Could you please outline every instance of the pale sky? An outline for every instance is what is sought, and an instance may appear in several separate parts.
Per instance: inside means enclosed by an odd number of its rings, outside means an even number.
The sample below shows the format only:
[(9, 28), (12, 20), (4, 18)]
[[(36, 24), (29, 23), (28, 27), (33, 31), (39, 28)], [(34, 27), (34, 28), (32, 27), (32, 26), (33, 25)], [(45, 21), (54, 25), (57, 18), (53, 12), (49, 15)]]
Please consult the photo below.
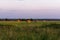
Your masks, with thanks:
[(60, 0), (0, 0), (0, 18), (59, 18), (60, 20)]

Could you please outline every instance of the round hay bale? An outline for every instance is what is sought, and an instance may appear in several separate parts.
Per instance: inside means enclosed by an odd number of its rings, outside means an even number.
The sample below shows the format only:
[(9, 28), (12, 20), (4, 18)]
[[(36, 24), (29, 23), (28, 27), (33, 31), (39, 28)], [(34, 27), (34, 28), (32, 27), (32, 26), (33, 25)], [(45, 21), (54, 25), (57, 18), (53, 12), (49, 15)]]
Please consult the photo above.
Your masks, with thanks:
[(28, 23), (31, 23), (31, 20), (27, 20)]

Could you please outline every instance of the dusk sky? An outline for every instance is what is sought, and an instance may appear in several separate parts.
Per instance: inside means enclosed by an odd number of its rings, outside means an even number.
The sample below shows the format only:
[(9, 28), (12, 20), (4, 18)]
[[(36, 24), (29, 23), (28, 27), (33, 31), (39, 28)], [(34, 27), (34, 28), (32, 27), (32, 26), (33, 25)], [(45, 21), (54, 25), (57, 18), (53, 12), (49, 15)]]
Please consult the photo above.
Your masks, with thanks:
[(0, 18), (47, 18), (45, 19), (49, 18), (60, 19), (60, 0), (0, 0)]

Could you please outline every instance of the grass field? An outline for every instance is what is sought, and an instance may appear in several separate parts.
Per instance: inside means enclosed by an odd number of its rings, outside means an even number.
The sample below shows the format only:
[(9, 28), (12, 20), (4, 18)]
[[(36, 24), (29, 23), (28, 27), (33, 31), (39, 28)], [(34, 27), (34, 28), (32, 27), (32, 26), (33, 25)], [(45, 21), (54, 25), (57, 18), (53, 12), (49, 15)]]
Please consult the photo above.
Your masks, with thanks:
[(34, 22), (28, 23), (24, 21), (23, 22), (11, 21), (0, 21), (0, 40), (60, 40), (60, 21), (50, 21), (42, 22), (44, 21), (40, 22), (42, 21), (37, 22)]

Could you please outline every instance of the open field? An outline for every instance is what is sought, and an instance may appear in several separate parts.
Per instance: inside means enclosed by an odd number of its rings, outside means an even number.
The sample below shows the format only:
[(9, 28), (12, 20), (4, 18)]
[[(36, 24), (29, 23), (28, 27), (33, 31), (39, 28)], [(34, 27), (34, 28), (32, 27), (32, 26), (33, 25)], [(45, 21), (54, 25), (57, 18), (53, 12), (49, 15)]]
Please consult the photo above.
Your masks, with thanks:
[(33, 22), (29, 23), (24, 21), (20, 22), (14, 21), (0, 21), (0, 40), (60, 40), (60, 21), (43, 21), (41, 22), (42, 21), (37, 22)]

